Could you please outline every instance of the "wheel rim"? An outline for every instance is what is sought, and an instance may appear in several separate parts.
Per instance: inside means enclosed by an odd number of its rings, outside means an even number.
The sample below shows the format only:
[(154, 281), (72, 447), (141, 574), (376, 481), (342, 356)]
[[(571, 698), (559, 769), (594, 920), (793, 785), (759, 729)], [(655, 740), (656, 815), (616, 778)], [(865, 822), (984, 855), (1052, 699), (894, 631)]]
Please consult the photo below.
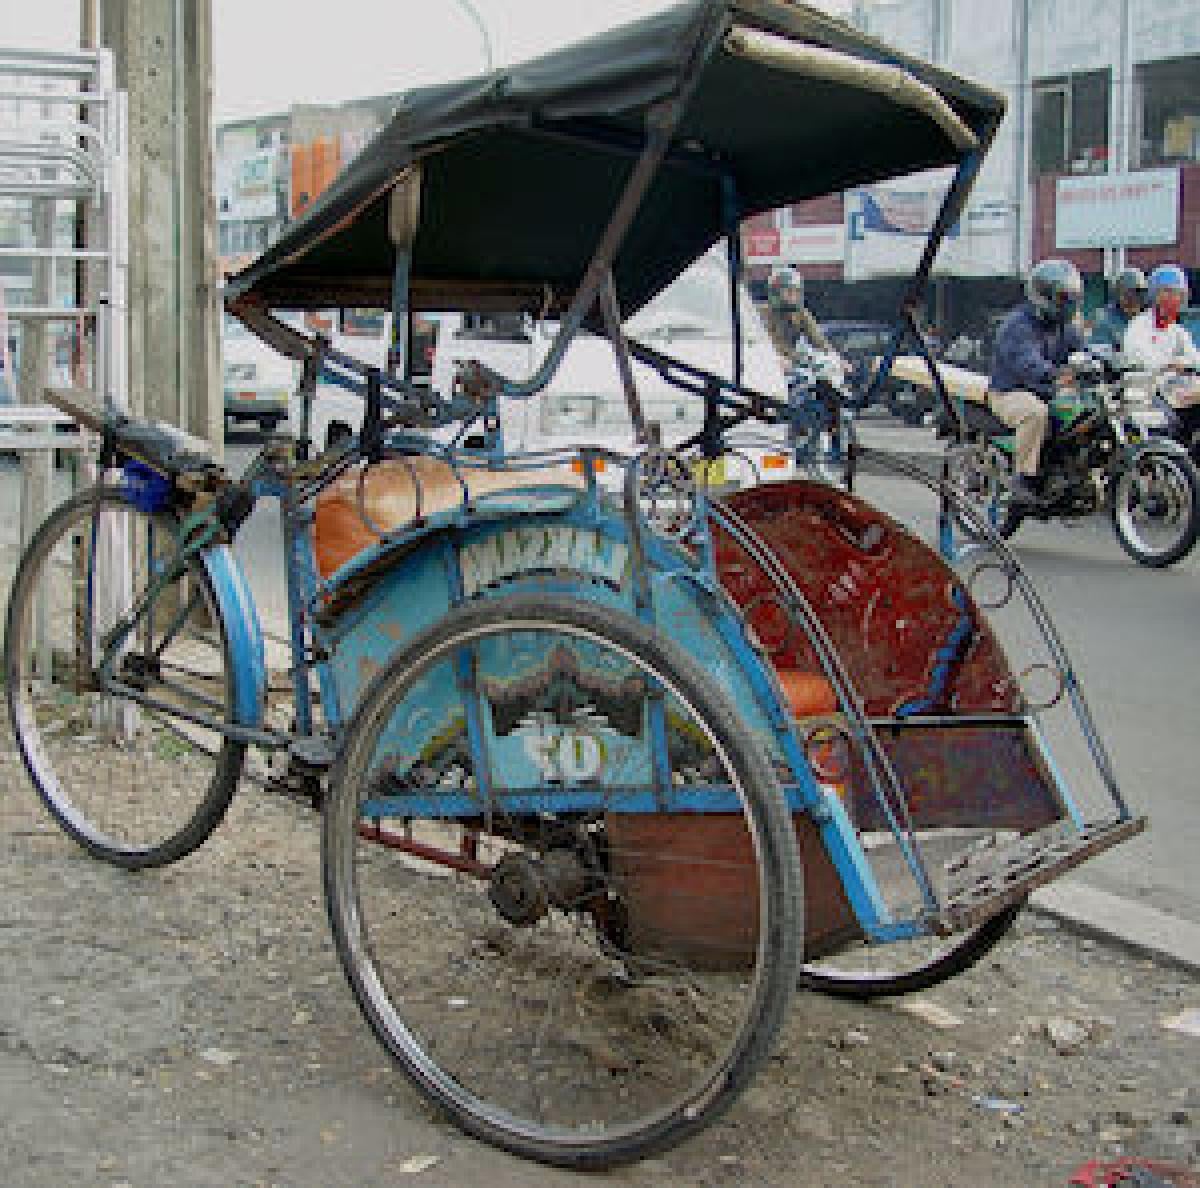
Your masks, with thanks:
[[(95, 639), (122, 614), (145, 585), (148, 558), (163, 559), (172, 539), (170, 519), (149, 517), (128, 506), (116, 493), (105, 493), (94, 538), (91, 499), (75, 501), (34, 544), (18, 576), (10, 609), (7, 657), (10, 707), (21, 752), (40, 795), (66, 830), (105, 857), (147, 860), (189, 835), (206, 812), (224, 759), (220, 733), (137, 707), (132, 701), (99, 693), (90, 677), (81, 639), (89, 602), (89, 571), (92, 591), (112, 591), (111, 600), (95, 592), (90, 601)], [(193, 578), (172, 587), (158, 602), (154, 626), (140, 628), (123, 673), (129, 677), (134, 657), (153, 656), (153, 668), (138, 675), (149, 691), (171, 703), (198, 705), (202, 696), (217, 719), (228, 717), (229, 679), (215, 612), (207, 587)], [(185, 622), (173, 628), (185, 603), (192, 609)], [(111, 574), (124, 572), (128, 580), (113, 582)], [(129, 552), (121, 553), (122, 528)]]
[(1189, 535), (1195, 514), (1193, 487), (1186, 472), (1174, 459), (1164, 455), (1148, 455), (1121, 473), (1117, 481), (1114, 504), (1118, 531), (1129, 544), (1140, 553), (1149, 557), (1165, 556), (1177, 550)]
[[(559, 1150), (617, 1144), (690, 1125), (728, 1085), (763, 1026), (777, 897), (764, 880), (758, 825), (716, 732), (666, 674), (626, 648), (580, 626), (482, 622), (414, 662), (372, 705), (347, 747), (326, 820), (326, 887), (334, 929), (352, 983), (372, 1027), (421, 1087), (490, 1137), (545, 1144)], [(501, 713), (545, 757), (551, 749), (541, 706), (552, 684), (602, 672), (636, 701), (636, 679), (661, 686), (667, 699), (672, 779), (723, 785), (743, 812), (727, 815), (723, 839), (681, 838), (661, 814), (625, 812), (647, 782), (637, 747), (616, 764), (618, 733), (590, 706), (594, 745), (569, 744), (579, 768), (602, 753), (605, 762), (581, 783), (541, 784), (538, 819), (505, 809), (515, 789), (499, 744), (488, 755), (492, 813), (464, 823), (448, 811), (452, 798), (479, 797), (480, 769), (444, 762), (449, 736), (440, 733), (399, 771), (389, 744), (454, 676), (454, 655), (475, 674), (485, 720), (495, 729)], [(424, 805), (408, 822), (410, 840), (382, 845), (363, 807), (381, 786)], [(758, 914), (743, 901), (726, 920), (733, 898), (712, 890), (731, 878), (758, 896)], [(566, 811), (581, 788), (601, 797), (601, 813)], [(458, 870), (425, 858), (421, 845), (457, 851)], [(552, 858), (560, 863), (572, 893), (543, 877)], [(403, 833), (396, 820), (379, 823), (381, 833)], [(499, 871), (512, 878), (498, 895)], [(407, 939), (425, 937), (417, 954)], [(472, 712), (463, 706), (464, 732)]]

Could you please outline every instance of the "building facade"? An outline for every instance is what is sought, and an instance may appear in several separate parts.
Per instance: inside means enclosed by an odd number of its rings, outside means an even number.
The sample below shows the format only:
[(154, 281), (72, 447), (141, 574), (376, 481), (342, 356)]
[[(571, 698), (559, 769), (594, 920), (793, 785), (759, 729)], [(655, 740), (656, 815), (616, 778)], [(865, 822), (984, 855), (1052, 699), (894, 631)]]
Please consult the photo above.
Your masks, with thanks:
[(236, 271), (276, 241), (288, 221), (303, 213), (395, 111), (396, 96), (381, 96), (334, 105), (296, 104), (285, 112), (221, 124), (216, 128), (214, 162), (219, 228), (218, 249), (223, 276)]
[[(1012, 302), (1032, 261), (1054, 254), (1073, 258), (1086, 277), (1088, 308), (1103, 300), (1106, 280), (1127, 263), (1147, 268), (1167, 260), (1183, 264), (1200, 291), (1200, 0), (1178, 0), (1166, 7), (1156, 0), (853, 0), (848, 19), (878, 40), (991, 86), (1007, 95), (1009, 108), (962, 218), (938, 253), (927, 317), (945, 331), (980, 330), (997, 308)], [(892, 317), (903, 278), (912, 272), (949, 180), (949, 171), (937, 171), (849, 192), (751, 218), (742, 237), (752, 283), (761, 286), (771, 270), (785, 264), (798, 269), (822, 316)], [(215, 159), (222, 263), (230, 272), (273, 242), (288, 220), (300, 214), (395, 110), (395, 95), (332, 106), (297, 105), (286, 112), (218, 127)]]
[[(1178, 0), (1167, 7), (1153, 0), (856, 0), (850, 17), (861, 29), (887, 43), (1005, 92), (1008, 111), (959, 226), (938, 255), (934, 293), (983, 291), (1010, 292), (1032, 262), (1051, 254), (1071, 257), (1085, 274), (1089, 307), (1103, 299), (1106, 279), (1128, 263), (1147, 268), (1167, 260), (1189, 269), (1195, 293), (1200, 285), (1200, 0)], [(753, 219), (746, 238), (747, 253), (760, 276), (778, 264), (794, 265), (816, 290), (828, 292), (830, 279), (871, 290), (914, 267), (921, 238), (945, 189), (947, 174), (928, 174), (840, 196), (840, 209), (826, 201)]]

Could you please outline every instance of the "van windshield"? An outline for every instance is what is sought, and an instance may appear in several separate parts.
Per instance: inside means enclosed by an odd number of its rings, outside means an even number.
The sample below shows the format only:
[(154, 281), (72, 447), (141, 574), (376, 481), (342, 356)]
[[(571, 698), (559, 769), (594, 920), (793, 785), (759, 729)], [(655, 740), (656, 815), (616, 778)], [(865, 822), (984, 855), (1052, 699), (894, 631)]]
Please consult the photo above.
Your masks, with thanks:
[[(731, 333), (729, 310), (729, 272), (726, 262), (711, 253), (699, 259), (625, 324), (630, 336), (647, 338), (690, 336), (729, 337)], [(761, 335), (761, 324), (744, 285), (738, 293), (744, 340), (757, 341)]]

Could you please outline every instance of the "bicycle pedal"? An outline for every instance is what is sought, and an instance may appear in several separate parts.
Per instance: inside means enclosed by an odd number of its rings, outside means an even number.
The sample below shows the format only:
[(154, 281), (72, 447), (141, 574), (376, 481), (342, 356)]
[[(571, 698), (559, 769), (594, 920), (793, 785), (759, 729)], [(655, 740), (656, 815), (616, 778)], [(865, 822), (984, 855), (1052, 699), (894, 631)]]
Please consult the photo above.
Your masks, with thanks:
[(314, 735), (295, 739), (288, 747), (289, 768), (293, 765), (315, 772), (323, 772), (329, 770), (336, 758), (336, 751), (332, 738), (321, 735)]

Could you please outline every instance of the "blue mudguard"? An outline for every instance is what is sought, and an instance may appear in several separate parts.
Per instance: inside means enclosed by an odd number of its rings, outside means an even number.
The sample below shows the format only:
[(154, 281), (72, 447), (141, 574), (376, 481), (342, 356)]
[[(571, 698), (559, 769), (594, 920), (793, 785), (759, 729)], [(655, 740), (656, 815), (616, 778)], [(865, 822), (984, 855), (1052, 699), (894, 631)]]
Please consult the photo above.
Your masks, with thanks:
[(218, 545), (204, 551), (202, 558), (224, 626), (230, 652), (229, 658), (233, 679), (233, 702), (237, 725), (256, 728), (263, 724), (266, 687), (266, 665), (263, 638), (253, 598), (243, 570), (228, 545)]

